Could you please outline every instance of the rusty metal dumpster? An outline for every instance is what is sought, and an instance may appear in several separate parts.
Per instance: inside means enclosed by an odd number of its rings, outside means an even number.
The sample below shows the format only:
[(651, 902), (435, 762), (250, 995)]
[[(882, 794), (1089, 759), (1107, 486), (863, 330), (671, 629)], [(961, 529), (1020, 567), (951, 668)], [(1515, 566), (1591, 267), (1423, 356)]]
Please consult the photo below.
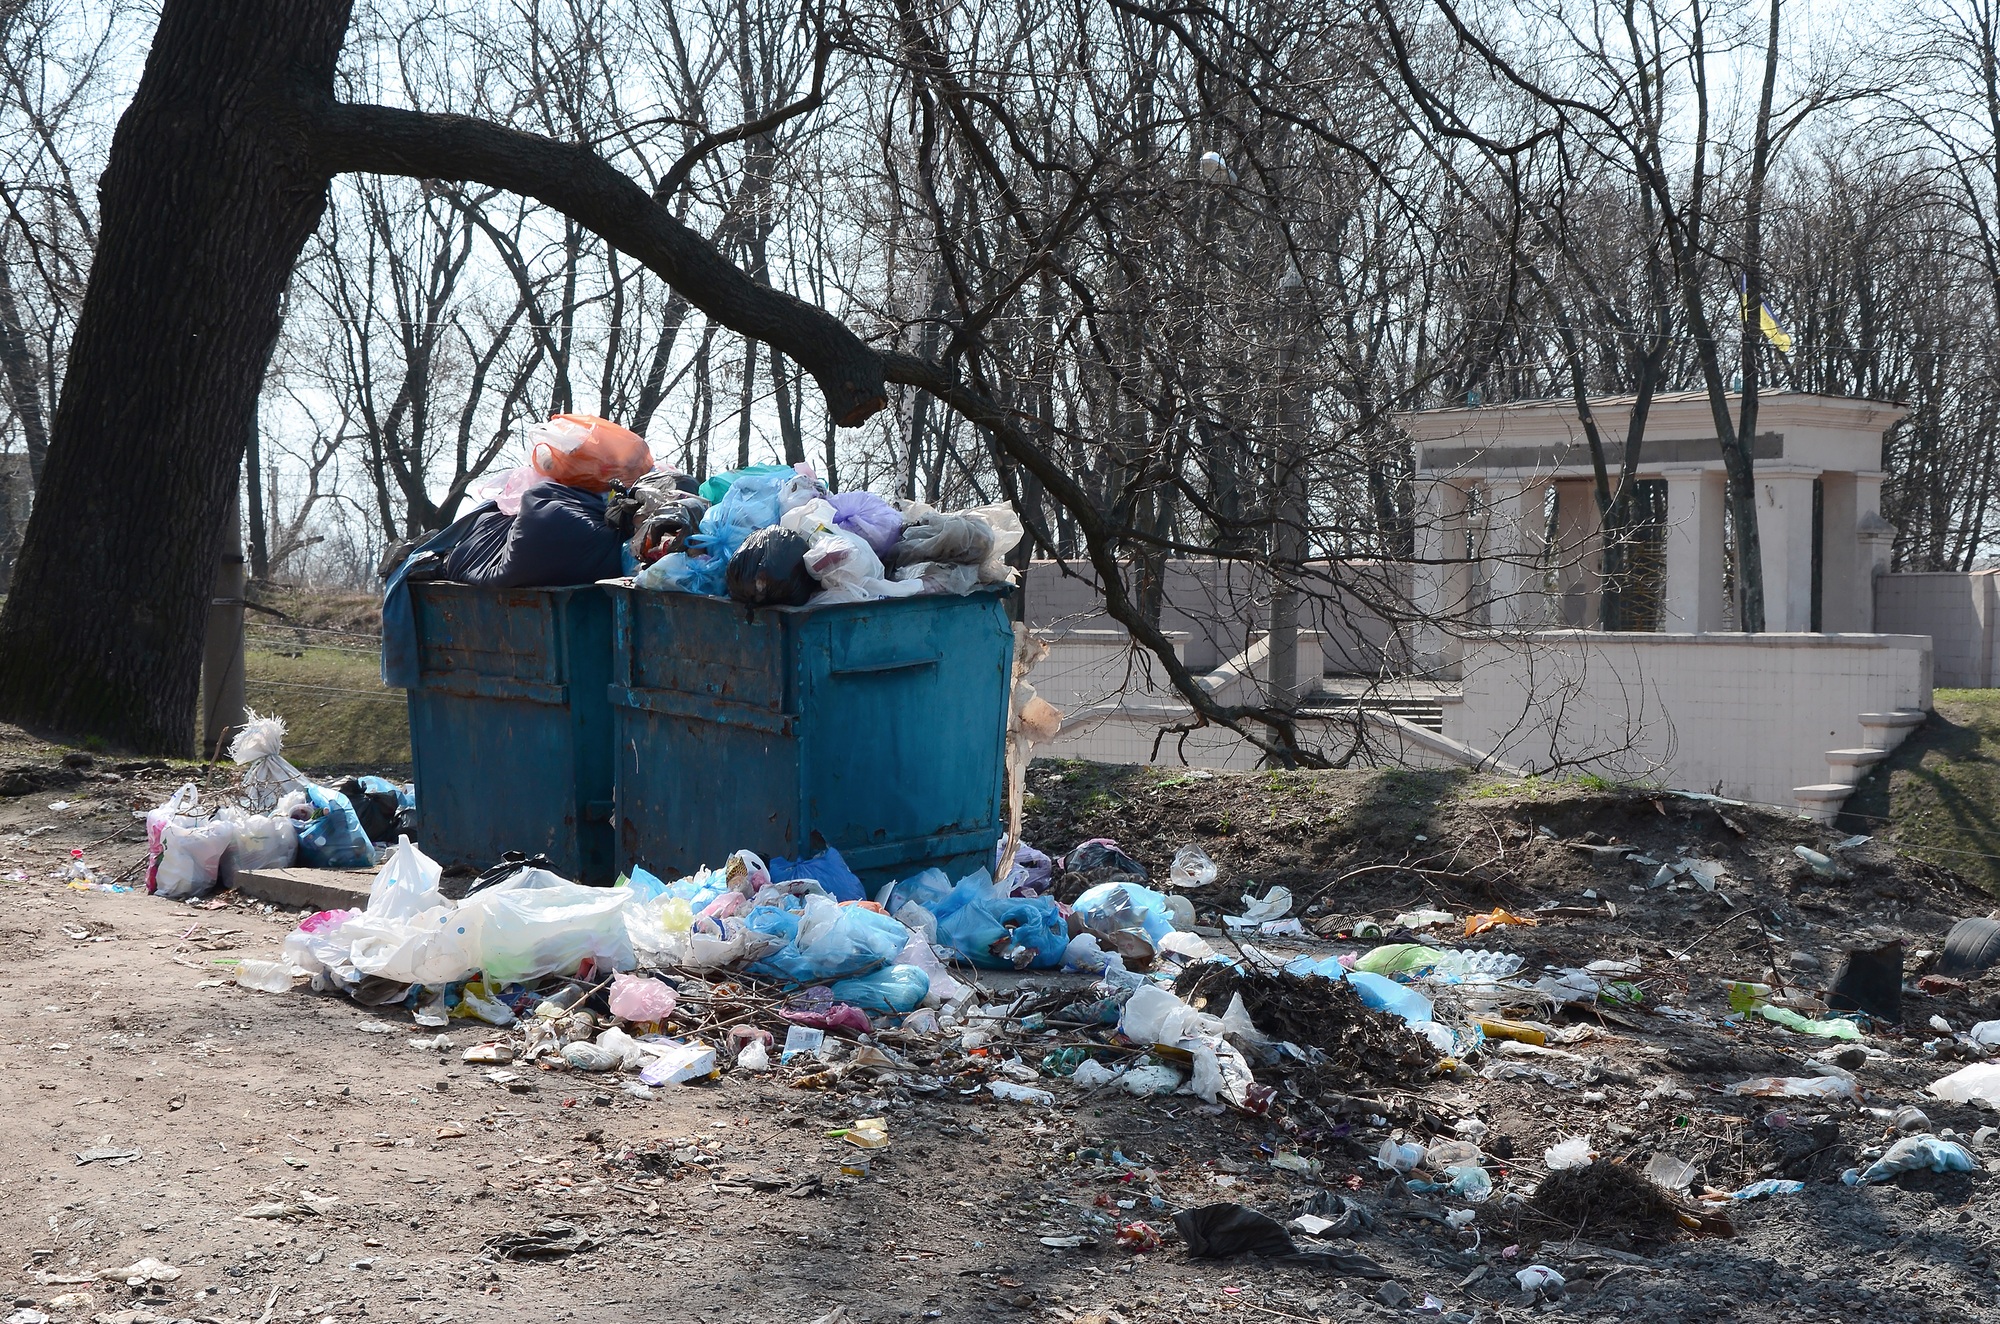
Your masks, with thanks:
[(869, 884), (937, 865), (953, 872), (989, 865), (1002, 827), (1004, 740), (1014, 641), (1001, 590), (816, 607), (750, 609), (726, 599), (612, 586), (614, 625), (612, 700), (615, 734), (617, 856), (621, 869), (638, 863), (667, 878), (721, 862), (737, 848), (793, 858), (812, 853), (815, 831)]
[(558, 873), (583, 882), (609, 882), (615, 875), (612, 825), (613, 781), (608, 690), (611, 668), (611, 604), (603, 587), (504, 589), (434, 582), (411, 585), (417, 640), (419, 681), (407, 694), (417, 796), (418, 839), (425, 852), (446, 866), (490, 867), (508, 850), (547, 856)]

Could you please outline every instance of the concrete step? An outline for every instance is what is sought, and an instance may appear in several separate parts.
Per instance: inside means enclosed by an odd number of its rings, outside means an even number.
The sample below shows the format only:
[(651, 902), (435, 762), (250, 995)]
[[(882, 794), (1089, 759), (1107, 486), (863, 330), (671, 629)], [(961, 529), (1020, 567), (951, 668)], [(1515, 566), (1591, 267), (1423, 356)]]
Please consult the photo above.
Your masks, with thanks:
[(1853, 748), (1826, 751), (1829, 783), (1841, 783), (1854, 786), (1866, 775), (1869, 768), (1887, 758), (1890, 752), (1887, 748)]
[(1320, 691), (1309, 696), (1302, 707), (1302, 714), (1339, 716), (1352, 711), (1357, 707), (1367, 710), (1387, 713), (1432, 731), (1443, 733), (1443, 706), (1437, 699), (1409, 696), (1374, 696), (1364, 697), (1331, 693)]
[(1853, 787), (1850, 783), (1831, 782), (1793, 788), (1794, 798), (1806, 815), (1818, 824), (1833, 824)]
[(1893, 710), (1885, 712), (1861, 714), (1858, 719), (1862, 728), (1864, 745), (1887, 752), (1893, 750), (1910, 732), (1923, 723), (1928, 714), (1920, 710)]
[(243, 894), (282, 907), (316, 911), (365, 907), (377, 870), (373, 869), (342, 870), (290, 867), (238, 871), (224, 884)]

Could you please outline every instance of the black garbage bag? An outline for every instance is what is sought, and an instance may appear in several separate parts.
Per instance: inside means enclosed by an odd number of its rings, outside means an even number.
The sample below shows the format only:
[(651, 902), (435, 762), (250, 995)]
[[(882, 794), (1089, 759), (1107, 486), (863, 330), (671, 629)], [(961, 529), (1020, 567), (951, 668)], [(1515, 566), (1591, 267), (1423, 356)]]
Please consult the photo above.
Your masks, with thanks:
[(1113, 869), (1144, 882), (1148, 877), (1146, 869), (1128, 856), (1115, 842), (1100, 838), (1084, 842), (1075, 847), (1063, 861), (1063, 869), (1070, 872), (1088, 872), (1101, 869)]
[(1283, 1264), (1317, 1269), (1349, 1277), (1380, 1280), (1390, 1278), (1390, 1273), (1370, 1257), (1353, 1253), (1300, 1251), (1282, 1225), (1262, 1213), (1239, 1204), (1224, 1202), (1175, 1213), (1173, 1220), (1193, 1258), (1223, 1258), (1249, 1253)]
[(335, 789), (345, 796), (353, 809), (364, 833), (374, 842), (393, 842), (400, 830), (407, 830), (409, 818), (403, 813), (399, 798), (394, 791), (367, 791), (358, 777), (348, 777), (336, 784)]
[(1878, 1020), (1899, 1025), (1903, 1015), (1902, 992), (1905, 954), (1902, 940), (1896, 939), (1877, 947), (1851, 949), (1844, 955), (1828, 994), (1828, 1006), (1837, 1011), (1861, 1011)]
[(804, 557), (810, 545), (802, 534), (777, 526), (770, 526), (753, 531), (729, 562), (724, 577), (730, 598), (750, 606), (803, 606), (820, 586), (805, 567)]
[(457, 582), (500, 587), (562, 587), (588, 584), (623, 574), (620, 537), (606, 518), (606, 496), (552, 482), (543, 482), (523, 491), (518, 515), (510, 516), (496, 510), (479, 516), (472, 529), (447, 558), (444, 577)]

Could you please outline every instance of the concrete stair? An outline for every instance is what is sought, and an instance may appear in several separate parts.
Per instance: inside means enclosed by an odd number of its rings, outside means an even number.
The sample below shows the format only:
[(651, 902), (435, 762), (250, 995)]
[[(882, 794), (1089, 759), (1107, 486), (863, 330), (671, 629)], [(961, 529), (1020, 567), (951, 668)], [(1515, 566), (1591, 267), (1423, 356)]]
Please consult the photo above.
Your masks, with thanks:
[(1885, 759), (1908, 734), (1922, 724), (1928, 714), (1918, 710), (1899, 710), (1881, 713), (1866, 713), (1858, 716), (1864, 740), (1861, 747), (1826, 751), (1828, 778), (1826, 782), (1792, 788), (1795, 799), (1807, 817), (1825, 825), (1833, 822), (1854, 788), (1873, 766)]
[(1419, 696), (1372, 696), (1362, 697), (1319, 691), (1308, 696), (1302, 707), (1302, 714), (1313, 716), (1342, 716), (1358, 708), (1387, 713), (1434, 732), (1443, 733), (1443, 705), (1438, 699)]

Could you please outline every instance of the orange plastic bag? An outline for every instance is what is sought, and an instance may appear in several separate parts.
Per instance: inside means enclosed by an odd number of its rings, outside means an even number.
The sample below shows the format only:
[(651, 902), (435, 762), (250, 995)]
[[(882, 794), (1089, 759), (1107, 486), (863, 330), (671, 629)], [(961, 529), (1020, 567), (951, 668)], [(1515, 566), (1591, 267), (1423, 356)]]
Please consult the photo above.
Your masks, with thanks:
[(1514, 915), (1503, 908), (1496, 907), (1490, 914), (1476, 914), (1466, 917), (1463, 936), (1469, 938), (1503, 925), (1537, 926), (1539, 922), (1536, 918)]
[(654, 468), (654, 460), (645, 440), (624, 427), (598, 417), (579, 414), (560, 414), (528, 431), (532, 467), (542, 475), (557, 482), (591, 492), (606, 492), (613, 482), (632, 484)]

